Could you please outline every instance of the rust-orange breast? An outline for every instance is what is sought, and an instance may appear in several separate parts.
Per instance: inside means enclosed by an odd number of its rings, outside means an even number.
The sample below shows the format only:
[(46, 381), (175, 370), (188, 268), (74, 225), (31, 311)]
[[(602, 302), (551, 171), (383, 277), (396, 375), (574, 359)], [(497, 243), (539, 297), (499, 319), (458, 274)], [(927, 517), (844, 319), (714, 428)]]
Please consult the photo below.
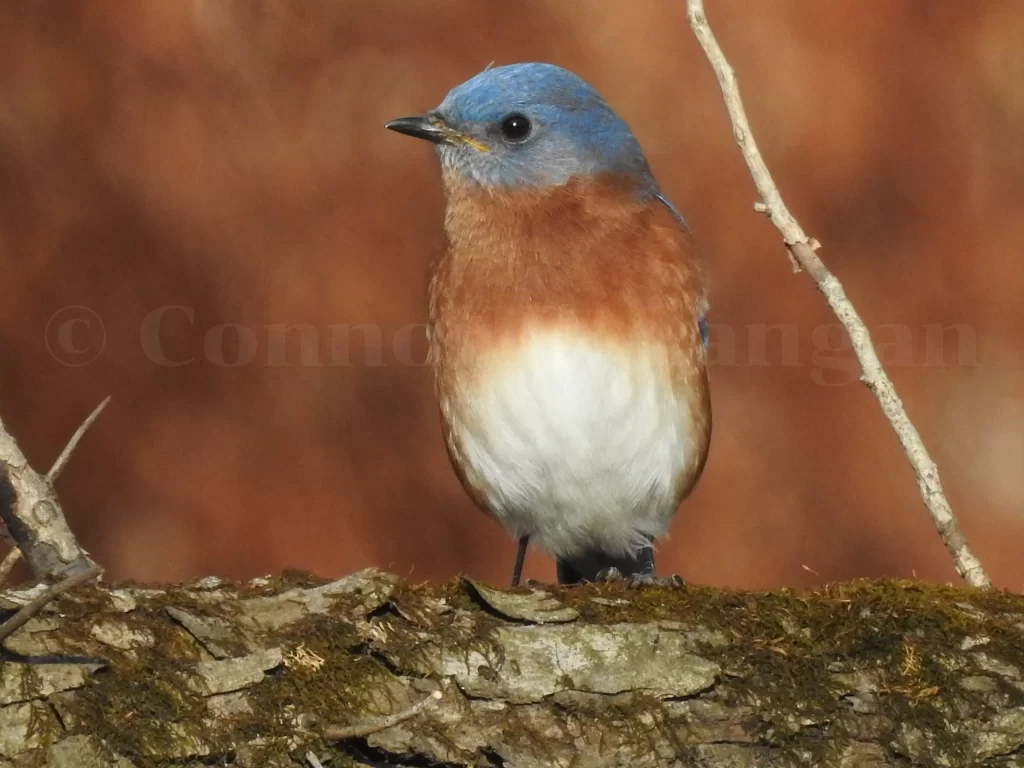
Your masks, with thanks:
[(634, 190), (607, 177), (582, 181), (551, 189), (482, 190), (448, 178), (447, 250), (433, 271), (429, 292), (432, 358), (450, 455), (464, 485), (481, 507), (495, 511), (488, 482), (468, 458), (459, 429), (472, 430), (483, 412), (467, 405), (468, 394), (490, 386), (493, 369), (503, 355), (511, 366), (525, 343), (545, 332), (576, 335), (631, 359), (645, 350), (652, 375), (663, 375), (668, 394), (686, 404), (694, 433), (694, 443), (671, 480), (676, 506), (699, 476), (706, 456), (711, 426), (704, 351), (697, 322), (707, 300), (690, 236), (661, 200), (638, 200)]

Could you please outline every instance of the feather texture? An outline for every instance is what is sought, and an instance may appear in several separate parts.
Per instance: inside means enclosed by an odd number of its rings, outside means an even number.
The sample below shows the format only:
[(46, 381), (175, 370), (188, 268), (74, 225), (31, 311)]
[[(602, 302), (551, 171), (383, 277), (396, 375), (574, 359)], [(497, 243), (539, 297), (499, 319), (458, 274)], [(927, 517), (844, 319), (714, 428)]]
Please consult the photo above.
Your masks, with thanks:
[(663, 532), (677, 507), (701, 474), (710, 441), (711, 415), (700, 321), (707, 300), (691, 237), (673, 211), (654, 196), (638, 195), (634, 179), (607, 174), (576, 178), (561, 186), (485, 188), (470, 182), (460, 174), (446, 170), (448, 248), (434, 269), (429, 290), (431, 349), (447, 447), (456, 471), (470, 495), (514, 533), (563, 558), (592, 548), (613, 555), (632, 553)]

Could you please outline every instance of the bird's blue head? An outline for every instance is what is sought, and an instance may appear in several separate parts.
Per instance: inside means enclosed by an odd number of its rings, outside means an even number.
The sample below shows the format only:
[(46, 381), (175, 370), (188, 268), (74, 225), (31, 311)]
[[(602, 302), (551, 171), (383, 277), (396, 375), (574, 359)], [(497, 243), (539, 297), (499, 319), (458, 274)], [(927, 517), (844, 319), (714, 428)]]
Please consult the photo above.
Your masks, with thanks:
[(655, 194), (657, 190), (641, 148), (628, 127), (596, 91), (576, 75), (552, 64), (527, 63), (489, 68), (453, 89), (436, 109), (421, 117), (401, 118), (386, 124), (389, 129), (435, 142), (443, 168), (456, 179), (488, 187), (551, 187), (565, 184), (570, 178), (598, 174), (613, 174)]

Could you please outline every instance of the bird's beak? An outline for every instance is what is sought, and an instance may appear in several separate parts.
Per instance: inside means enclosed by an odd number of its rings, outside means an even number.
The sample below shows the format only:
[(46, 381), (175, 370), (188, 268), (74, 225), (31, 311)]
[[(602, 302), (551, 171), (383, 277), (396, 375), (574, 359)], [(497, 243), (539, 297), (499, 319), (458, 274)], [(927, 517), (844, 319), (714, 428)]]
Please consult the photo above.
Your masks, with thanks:
[(385, 124), (385, 128), (410, 136), (423, 139), (438, 144), (447, 142), (452, 131), (438, 118), (429, 116), (400, 117)]
[(467, 145), (479, 151), (486, 152), (490, 151), (487, 147), (469, 135), (456, 130), (450, 127), (439, 117), (435, 115), (405, 117), (396, 119), (386, 123), (385, 128), (410, 136), (423, 139), (436, 144)]

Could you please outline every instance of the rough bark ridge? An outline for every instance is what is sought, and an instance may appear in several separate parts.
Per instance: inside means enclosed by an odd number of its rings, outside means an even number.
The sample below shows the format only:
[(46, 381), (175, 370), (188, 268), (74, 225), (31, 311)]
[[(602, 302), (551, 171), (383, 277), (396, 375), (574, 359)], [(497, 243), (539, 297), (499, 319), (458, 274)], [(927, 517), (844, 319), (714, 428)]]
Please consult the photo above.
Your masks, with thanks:
[[(88, 584), (59, 598), (6, 642), (0, 689), (0, 766), (346, 766), (633, 766), (1024, 766), (1024, 597), (900, 582), (858, 582), (807, 594), (729, 592), (703, 588), (586, 586), (569, 589), (529, 587), (506, 593), (466, 581), (442, 586), (412, 587), (372, 569), (326, 584), (296, 574), (237, 586), (213, 578), (165, 590)], [(422, 703), (436, 691), (442, 693), (399, 724), (375, 729), (372, 722)], [(362, 735), (331, 741), (324, 731), (363, 723)], [(2, 595), (3, 609), (12, 610), (34, 595), (15, 591)]]

